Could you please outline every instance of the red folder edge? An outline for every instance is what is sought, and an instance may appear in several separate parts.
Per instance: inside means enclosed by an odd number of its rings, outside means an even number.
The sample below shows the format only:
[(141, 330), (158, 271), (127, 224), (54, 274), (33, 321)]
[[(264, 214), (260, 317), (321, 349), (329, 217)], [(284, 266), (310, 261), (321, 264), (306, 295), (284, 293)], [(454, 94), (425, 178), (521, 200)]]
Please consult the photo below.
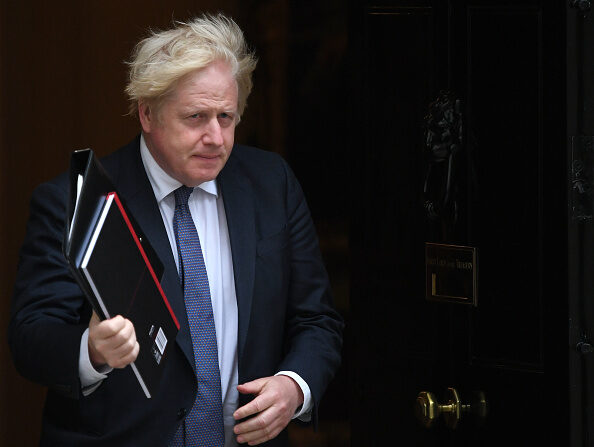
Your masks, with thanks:
[(154, 281), (157, 286), (162, 298), (165, 303), (176, 326), (179, 331), (180, 325), (164, 293), (153, 269), (139, 240), (131, 224), (122, 204), (119, 199), (117, 193), (112, 192), (107, 195), (107, 197), (113, 195), (116, 203), (124, 219), (145, 262)]

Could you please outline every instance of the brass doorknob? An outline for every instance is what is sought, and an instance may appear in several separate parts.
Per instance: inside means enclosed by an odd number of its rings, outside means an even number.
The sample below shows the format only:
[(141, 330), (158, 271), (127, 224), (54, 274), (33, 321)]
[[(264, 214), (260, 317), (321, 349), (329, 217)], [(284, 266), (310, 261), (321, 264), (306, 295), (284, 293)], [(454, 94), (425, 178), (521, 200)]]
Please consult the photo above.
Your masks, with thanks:
[(437, 402), (433, 393), (425, 391), (420, 392), (416, 400), (415, 407), (415, 414), (425, 427), (430, 428), (440, 415), (443, 415), (447, 426), (452, 429), (456, 427), (461, 418), (463, 413), (471, 412), (480, 419), (484, 419), (486, 415), (486, 400), (483, 392), (477, 392), (472, 404), (462, 404), (457, 390), (453, 388), (448, 388), (445, 395), (446, 403), (441, 405)]

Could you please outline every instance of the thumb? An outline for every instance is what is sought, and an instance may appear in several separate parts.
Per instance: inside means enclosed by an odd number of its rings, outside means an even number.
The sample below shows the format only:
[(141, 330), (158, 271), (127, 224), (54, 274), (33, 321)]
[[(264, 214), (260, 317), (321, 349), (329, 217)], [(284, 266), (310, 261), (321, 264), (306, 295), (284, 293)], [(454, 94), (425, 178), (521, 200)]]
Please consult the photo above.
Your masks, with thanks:
[(255, 380), (241, 384), (237, 385), (238, 391), (243, 394), (259, 394), (269, 380), (266, 378), (260, 378)]
[(93, 310), (91, 318), (89, 323), (89, 327), (95, 326), (101, 322), (100, 318), (99, 317), (94, 310)]

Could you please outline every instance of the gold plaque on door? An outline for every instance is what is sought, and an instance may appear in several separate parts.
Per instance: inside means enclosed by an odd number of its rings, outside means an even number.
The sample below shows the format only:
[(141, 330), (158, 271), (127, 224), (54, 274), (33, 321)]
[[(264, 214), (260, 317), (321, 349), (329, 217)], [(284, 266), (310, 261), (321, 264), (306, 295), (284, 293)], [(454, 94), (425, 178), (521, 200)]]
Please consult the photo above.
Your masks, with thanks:
[(475, 247), (440, 244), (426, 243), (426, 300), (452, 302), (477, 306), (477, 293), (478, 289), (477, 278), (478, 269), (477, 262), (477, 251)]

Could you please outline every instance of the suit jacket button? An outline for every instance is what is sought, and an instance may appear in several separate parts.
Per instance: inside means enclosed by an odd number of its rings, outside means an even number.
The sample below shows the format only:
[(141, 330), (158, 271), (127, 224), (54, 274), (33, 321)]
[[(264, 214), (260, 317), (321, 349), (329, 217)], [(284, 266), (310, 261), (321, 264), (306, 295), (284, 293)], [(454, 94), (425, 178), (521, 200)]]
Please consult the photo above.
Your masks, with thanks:
[(180, 408), (177, 414), (177, 416), (178, 420), (179, 420), (183, 419), (186, 415), (187, 414), (187, 410), (184, 408)]

